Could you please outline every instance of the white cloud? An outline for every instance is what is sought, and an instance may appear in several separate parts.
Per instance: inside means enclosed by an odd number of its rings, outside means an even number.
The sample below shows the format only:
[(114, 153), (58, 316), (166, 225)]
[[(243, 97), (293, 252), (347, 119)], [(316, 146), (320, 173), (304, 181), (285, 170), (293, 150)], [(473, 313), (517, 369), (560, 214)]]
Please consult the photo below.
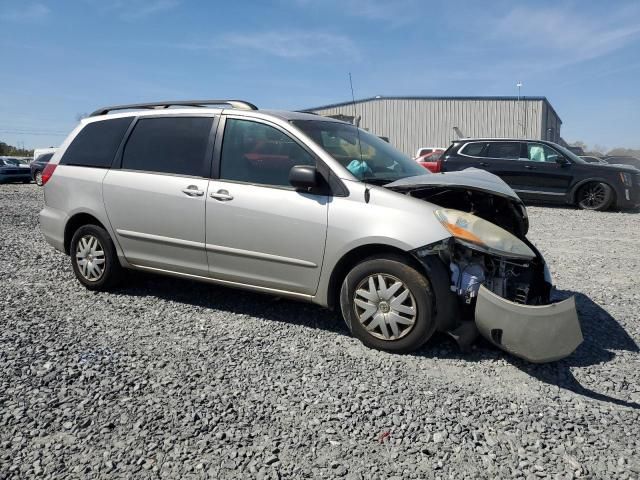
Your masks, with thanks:
[(391, 27), (396, 27), (419, 21), (421, 17), (419, 13), (421, 9), (425, 6), (420, 0), (327, 0), (320, 2), (316, 0), (293, 0), (293, 3), (299, 7), (306, 8), (324, 9), (331, 15), (345, 15), (359, 19), (364, 19), (378, 21)]
[(510, 47), (536, 53), (541, 57), (546, 56), (551, 63), (571, 64), (600, 57), (624, 47), (640, 38), (640, 23), (636, 11), (628, 11), (629, 15), (621, 17), (618, 12), (604, 17), (592, 15), (587, 16), (580, 12), (563, 8), (517, 7), (499, 20), (493, 32), (494, 39), (509, 42)]
[(176, 7), (180, 4), (180, 0), (84, 0), (90, 5), (103, 12), (116, 15), (123, 20), (128, 21), (136, 20), (148, 17), (155, 14), (168, 11)]
[(222, 45), (227, 48), (240, 48), (260, 51), (264, 53), (283, 58), (300, 58), (317, 56), (352, 57), (358, 57), (357, 49), (351, 39), (346, 36), (322, 32), (280, 31), (271, 31), (258, 33), (236, 33), (226, 34), (221, 37)]
[(8, 9), (0, 12), (0, 20), (22, 23), (36, 22), (41, 20), (48, 16), (50, 12), (49, 8), (43, 4), (39, 3), (32, 3), (20, 8)]

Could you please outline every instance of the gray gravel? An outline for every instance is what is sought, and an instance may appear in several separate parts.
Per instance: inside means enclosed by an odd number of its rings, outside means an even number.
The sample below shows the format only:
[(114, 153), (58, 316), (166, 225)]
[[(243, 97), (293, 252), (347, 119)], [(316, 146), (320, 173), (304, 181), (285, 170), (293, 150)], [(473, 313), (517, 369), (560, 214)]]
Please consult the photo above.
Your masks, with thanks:
[(640, 478), (640, 358), (638, 354), (640, 297), (640, 213), (587, 212), (570, 209), (531, 207), (532, 238), (549, 261), (561, 297), (576, 294), (586, 341), (570, 359), (539, 367), (519, 361), (481, 341), (464, 356), (446, 336), (438, 336), (419, 354), (399, 356), (369, 350), (350, 337), (338, 316), (314, 306), (202, 284), (136, 274), (115, 294), (92, 293), (82, 288), (73, 277), (68, 258), (49, 247), (38, 232), (37, 213), (42, 205), (42, 192), (34, 185), (1, 185), (0, 198), (0, 478), (52, 477), (277, 478), (629, 478)]

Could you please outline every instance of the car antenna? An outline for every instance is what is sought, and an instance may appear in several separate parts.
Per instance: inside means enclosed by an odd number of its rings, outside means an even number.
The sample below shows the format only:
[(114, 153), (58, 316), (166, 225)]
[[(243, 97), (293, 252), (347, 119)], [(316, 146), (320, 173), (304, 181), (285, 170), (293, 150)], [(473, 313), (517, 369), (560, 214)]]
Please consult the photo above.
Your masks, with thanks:
[[(354, 124), (356, 127), (356, 129), (358, 144), (361, 165), (363, 162), (362, 148), (359, 131), (359, 118), (357, 115), (356, 104), (353, 86), (351, 72), (349, 72), (350, 90), (351, 88), (352, 101), (354, 116)], [(369, 203), (370, 197), (370, 190), (365, 180), (364, 179), (365, 187), (364, 198), (366, 203)]]

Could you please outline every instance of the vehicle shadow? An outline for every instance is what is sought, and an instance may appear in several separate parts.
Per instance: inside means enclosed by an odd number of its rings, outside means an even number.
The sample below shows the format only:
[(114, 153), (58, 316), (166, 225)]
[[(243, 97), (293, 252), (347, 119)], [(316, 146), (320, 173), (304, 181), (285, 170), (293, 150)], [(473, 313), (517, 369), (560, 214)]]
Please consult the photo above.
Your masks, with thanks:
[[(571, 367), (584, 367), (605, 363), (612, 360), (616, 354), (610, 350), (619, 350), (638, 353), (640, 348), (619, 323), (605, 310), (582, 293), (569, 291), (555, 291), (553, 299), (559, 301), (575, 295), (584, 341), (572, 355), (560, 361), (544, 364), (533, 364), (517, 358), (499, 349), (480, 337), (475, 343), (472, 352), (462, 352), (451, 338), (444, 334), (438, 334), (414, 355), (424, 357), (457, 359), (471, 362), (504, 358), (516, 368), (541, 381), (592, 399), (638, 409), (640, 404), (616, 398), (585, 387), (574, 377)], [(265, 320), (305, 326), (349, 336), (349, 331), (339, 315), (316, 305), (235, 289), (198, 282), (159, 276), (138, 272), (131, 272), (132, 279), (123, 287), (118, 290), (119, 294), (131, 296), (152, 297), (240, 315), (257, 316)], [(602, 383), (611, 379), (603, 378)]]
[(121, 295), (153, 298), (182, 303), (198, 307), (240, 315), (259, 317), (266, 320), (305, 326), (311, 328), (324, 330), (345, 335), (350, 334), (343, 320), (336, 314), (315, 304), (227, 287), (201, 282), (162, 276), (136, 271), (127, 271), (128, 279), (116, 292)]
[[(556, 204), (540, 202), (532, 201), (528, 201), (525, 203), (527, 207), (539, 207), (553, 209), (570, 210), (574, 210), (576, 211), (581, 210), (578, 206), (569, 204)], [(620, 214), (631, 214), (635, 215), (640, 213), (640, 207), (632, 207), (623, 209), (619, 208), (611, 208), (603, 213), (612, 212)]]
[[(476, 340), (473, 350), (469, 353), (460, 352), (453, 340), (447, 340), (447, 336), (440, 336), (441, 342), (431, 342), (418, 353), (425, 356), (434, 356), (465, 359), (469, 361), (477, 361), (503, 358), (518, 369), (541, 381), (589, 398), (635, 409), (640, 409), (640, 403), (628, 401), (598, 392), (582, 385), (573, 374), (571, 369), (601, 364), (611, 361), (615, 356), (614, 350), (636, 353), (640, 352), (639, 346), (620, 324), (604, 309), (594, 302), (587, 296), (578, 292), (560, 290), (553, 293), (553, 301), (560, 301), (572, 296), (576, 296), (576, 303), (584, 340), (574, 353), (565, 359), (545, 364), (534, 364), (518, 358), (500, 350), (482, 338)], [(612, 381), (608, 376), (598, 380), (600, 385)]]

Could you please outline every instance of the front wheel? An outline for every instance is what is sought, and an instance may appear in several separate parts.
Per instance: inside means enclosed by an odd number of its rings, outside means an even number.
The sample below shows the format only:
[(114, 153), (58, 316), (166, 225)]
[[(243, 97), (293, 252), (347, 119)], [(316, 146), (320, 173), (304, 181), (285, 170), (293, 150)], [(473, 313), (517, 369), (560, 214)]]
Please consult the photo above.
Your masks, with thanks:
[(426, 277), (404, 261), (401, 257), (368, 258), (356, 266), (349, 272), (343, 283), (340, 298), (342, 314), (353, 335), (369, 347), (399, 353), (409, 352), (420, 348), (433, 334), (437, 326), (433, 313), (433, 297), (430, 285)]
[(610, 186), (601, 182), (592, 182), (582, 186), (578, 192), (578, 206), (583, 209), (590, 210), (596, 210), (600, 211), (605, 210), (613, 203), (613, 192)]

